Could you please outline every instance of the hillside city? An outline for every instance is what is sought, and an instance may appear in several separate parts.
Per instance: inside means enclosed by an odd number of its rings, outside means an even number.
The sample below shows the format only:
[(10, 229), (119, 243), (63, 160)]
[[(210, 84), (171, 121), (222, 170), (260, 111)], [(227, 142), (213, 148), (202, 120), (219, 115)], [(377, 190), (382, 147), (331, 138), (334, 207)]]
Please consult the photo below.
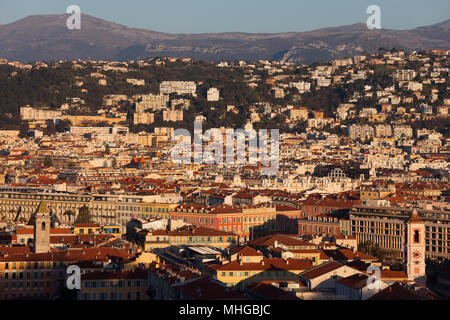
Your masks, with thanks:
[[(450, 298), (450, 93), (450, 50), (410, 51), (380, 48), (377, 53), (363, 53), (353, 57), (308, 65), (276, 61), (234, 61), (208, 62), (186, 58), (155, 58), (128, 62), (83, 60), (24, 63), (0, 59), (0, 281), (0, 300), (312, 300), (445, 300)], [(271, 140), (269, 149), (279, 147), (276, 172), (264, 175), (264, 163), (210, 162), (203, 150), (204, 161), (174, 162), (173, 151), (180, 140), (176, 133), (181, 129), (195, 134), (194, 123), (201, 123), (203, 131), (214, 128), (225, 142), (228, 129), (250, 131), (279, 129), (279, 144)], [(69, 288), (67, 269), (76, 265), (81, 271), (79, 288)], [(206, 150), (219, 139), (204, 139)], [(189, 159), (197, 153), (188, 143)], [(243, 148), (245, 160), (251, 148)]]

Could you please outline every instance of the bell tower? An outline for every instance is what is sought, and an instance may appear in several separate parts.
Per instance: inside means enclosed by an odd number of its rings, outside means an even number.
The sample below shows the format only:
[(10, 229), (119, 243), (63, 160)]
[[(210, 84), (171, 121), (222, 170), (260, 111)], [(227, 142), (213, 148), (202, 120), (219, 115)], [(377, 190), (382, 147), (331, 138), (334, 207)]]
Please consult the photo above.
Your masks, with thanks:
[(408, 280), (425, 284), (426, 280), (425, 271), (426, 266), (425, 261), (425, 222), (418, 216), (416, 208), (414, 209), (410, 218), (406, 222), (406, 227), (405, 264)]
[(50, 227), (51, 229), (50, 223), (51, 219), (50, 212), (43, 201), (41, 201), (37, 210), (35, 214), (34, 235), (34, 253), (45, 253), (49, 252), (50, 248)]

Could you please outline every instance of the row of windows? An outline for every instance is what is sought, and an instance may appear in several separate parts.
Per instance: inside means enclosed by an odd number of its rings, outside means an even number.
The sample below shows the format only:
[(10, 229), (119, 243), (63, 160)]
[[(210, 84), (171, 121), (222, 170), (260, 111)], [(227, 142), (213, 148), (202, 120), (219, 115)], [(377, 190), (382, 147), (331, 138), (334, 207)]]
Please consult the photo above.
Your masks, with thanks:
[[(94, 280), (92, 281), (84, 281), (84, 287), (87, 288), (99, 288), (116, 287), (123, 288), (125, 284), (124, 280), (114, 281), (98, 281)], [(140, 288), (142, 284), (142, 280), (134, 280), (134, 287), (139, 288)], [(127, 279), (126, 284), (128, 288), (132, 287), (133, 282), (132, 280), (128, 280)]]
[(438, 227), (434, 227), (434, 226), (430, 228), (429, 226), (426, 226), (426, 230), (427, 232), (431, 230), (432, 232), (436, 232), (436, 231), (440, 233), (445, 232), (445, 229), (449, 235), (450, 233), (450, 228)]
[[(247, 277), (249, 276), (258, 274), (258, 272), (252, 271), (253, 272), (248, 271), (240, 272), (235, 272), (231, 271), (229, 272), (220, 272), (220, 276), (239, 277)], [(264, 272), (259, 272), (259, 276), (270, 275), (272, 274), (276, 276), (281, 275), (286, 276), (288, 272), (284, 271), (266, 271)]]
[(337, 232), (337, 229), (335, 228), (322, 226), (308, 225), (310, 226), (304, 225), (302, 225), (301, 228), (302, 231), (319, 232), (326, 232), (326, 230), (329, 234), (333, 233), (333, 234)]
[(131, 211), (139, 212), (140, 211), (140, 207), (136, 206), (118, 206), (118, 210)]
[(221, 231), (234, 232), (241, 232), (241, 226), (237, 226), (237, 231), (235, 226), (231, 227), (233, 226), (219, 226), (219, 230)]
[(360, 220), (356, 221), (357, 220), (352, 220), (352, 225), (366, 226), (375, 227), (381, 227), (387, 229), (402, 229), (402, 225), (398, 223), (391, 223), (385, 222), (383, 226), (383, 222), (377, 222), (364, 220)]
[[(7, 300), (11, 297), (13, 299), (18, 298), (16, 297), (22, 298), (24, 295), (22, 293), (16, 294), (14, 293), (10, 296), (8, 294), (6, 294), (4, 295), (4, 299)], [(33, 297), (37, 298), (38, 297), (44, 297), (47, 295), (43, 293), (39, 294), (40, 293), (34, 293), (33, 296)], [(29, 292), (28, 294), (27, 292), (26, 297), (30, 297), (32, 296)]]
[[(115, 292), (110, 292), (109, 294), (106, 292), (102, 292), (100, 293), (92, 293), (92, 295), (89, 293), (83, 293), (82, 298), (82, 300), (124, 300), (123, 297), (123, 293), (118, 291), (117, 295)], [(126, 300), (132, 300), (132, 294), (131, 292), (127, 292), (126, 296)], [(141, 293), (136, 291), (135, 300), (140, 300), (141, 298)]]
[[(145, 212), (149, 212), (168, 213), (169, 211), (169, 209), (168, 208), (152, 207), (144, 207), (143, 210)], [(120, 209), (120, 206), (119, 207)]]
[(426, 247), (426, 251), (436, 252), (445, 253), (445, 252), (449, 254), (450, 254), (450, 247), (446, 248), (448, 249), (446, 251), (445, 248), (432, 246), (433, 247), (431, 247), (427, 245)]
[(4, 265), (6, 270), (10, 269), (14, 270), (21, 269), (21, 270), (26, 269), (45, 269), (45, 268), (49, 269), (55, 267), (64, 267), (64, 262), (56, 262), (49, 261), (45, 262), (6, 262)]
[[(27, 273), (21, 272), (10, 272), (12, 273), (5, 272), (4, 275), (4, 279), (7, 280), (12, 279), (10, 280), (21, 279), (25, 279), (25, 277), (28, 279), (32, 278), (32, 273), (30, 272), (25, 272)], [(38, 278), (42, 279), (45, 277), (45, 273), (49, 278), (52, 274), (52, 272), (48, 271), (46, 273), (44, 272), (33, 272), (33, 278), (37, 279)], [(59, 277), (63, 277), (63, 272), (59, 270)], [(53, 271), (53, 275), (56, 277), (57, 273), (56, 271)]]
[[(247, 218), (244, 218), (244, 222), (260, 222), (264, 221), (273, 220), (276, 218), (274, 217), (251, 217)], [(241, 218), (233, 218), (229, 217), (231, 218), (219, 218), (218, 221), (219, 224), (234, 223), (241, 223)], [(213, 224), (215, 219), (211, 218), (204, 218), (200, 217), (202, 218), (198, 218), (198, 222), (201, 223), (208, 223)], [(193, 223), (197, 222), (197, 217), (185, 217), (182, 219), (186, 222), (188, 221)], [(295, 219), (295, 216), (292, 216), (291, 219)], [(178, 217), (174, 217), (175, 219)]]
[[(363, 227), (359, 227), (359, 232), (365, 233), (378, 234), (391, 235), (400, 236), (404, 233), (399, 230), (396, 230), (394, 233), (394, 230), (386, 229), (379, 229)], [(354, 227), (352, 227), (352, 231), (354, 231), (357, 229)]]
[[(29, 282), (25, 282), (21, 281), (17, 282), (18, 281), (13, 281), (9, 282), (7, 281), (5, 282), (4, 283), (4, 287), (5, 289), (10, 288), (25, 288), (23, 287), (30, 288), (38, 288), (50, 287), (50, 281), (45, 281), (47, 282), (42, 281), (38, 282), (37, 281)], [(56, 286), (56, 284), (57, 283), (53, 282), (53, 286)]]
[(446, 241), (441, 241), (431, 240), (431, 241), (427, 239), (426, 242), (426, 244), (430, 244), (434, 246), (435, 245), (442, 246), (446, 246), (450, 247), (450, 241), (444, 242)]
[[(194, 242), (211, 243), (212, 241), (215, 242), (223, 242), (224, 240), (225, 239), (221, 236), (217, 236), (219, 237), (212, 237), (214, 238), (208, 237), (188, 237), (187, 239), (179, 237), (176, 237), (176, 243), (185, 242), (186, 242), (186, 240), (191, 243)], [(230, 242), (232, 241), (232, 237), (226, 237), (227, 241)], [(156, 241), (159, 241), (159, 237), (156, 237)], [(167, 238), (163, 238), (164, 240)]]
[(48, 195), (22, 194), (2, 194), (2, 197), (12, 199), (39, 199), (50, 200), (71, 201), (83, 201), (81, 200), (87, 201), (85, 200), (90, 198), (82, 198), (70, 196), (64, 196)]
[(450, 232), (445, 238), (443, 234), (430, 233), (426, 232), (426, 238), (437, 239), (443, 240), (443, 239), (447, 238), (447, 240), (450, 240)]

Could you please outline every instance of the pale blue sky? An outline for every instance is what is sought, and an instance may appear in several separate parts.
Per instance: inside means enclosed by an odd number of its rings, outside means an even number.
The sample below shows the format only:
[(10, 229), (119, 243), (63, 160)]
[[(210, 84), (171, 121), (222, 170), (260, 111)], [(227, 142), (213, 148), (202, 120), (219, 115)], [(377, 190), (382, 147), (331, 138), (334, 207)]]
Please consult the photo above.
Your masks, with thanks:
[(381, 10), (382, 28), (391, 29), (408, 29), (420, 26), (438, 23), (450, 19), (450, 0), (220, 0), (130, 0), (126, 1), (104, 0), (0, 0), (0, 24), (7, 24), (32, 14), (60, 14), (65, 13), (67, 6), (74, 4), (80, 6), (82, 12), (104, 19), (128, 26), (155, 30), (163, 32), (178, 33), (225, 32), (233, 31), (252, 32), (274, 32), (307, 31), (325, 27), (351, 24), (366, 21), (367, 17), (366, 10), (369, 5), (375, 4), (380, 6)]

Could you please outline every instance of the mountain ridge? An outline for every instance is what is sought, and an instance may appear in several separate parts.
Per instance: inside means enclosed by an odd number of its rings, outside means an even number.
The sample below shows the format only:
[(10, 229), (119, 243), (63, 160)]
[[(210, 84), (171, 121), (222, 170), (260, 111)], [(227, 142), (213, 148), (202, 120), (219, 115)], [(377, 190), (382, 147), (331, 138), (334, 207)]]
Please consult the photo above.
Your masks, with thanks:
[(156, 56), (187, 57), (211, 61), (228, 60), (256, 60), (263, 59), (302, 63), (321, 62), (367, 52), (374, 52), (380, 47), (409, 50), (450, 49), (450, 19), (430, 26), (424, 26), (409, 30), (368, 30), (363, 22), (343, 26), (329, 27), (303, 32), (258, 33), (233, 32), (184, 34), (168, 33), (138, 28), (132, 28), (85, 14), (82, 15), (81, 30), (67, 30), (66, 21), (69, 15), (61, 15), (36, 15), (28, 16), (8, 24), (0, 25), (0, 57), (25, 62), (38, 60), (43, 61), (65, 59), (90, 59), (120, 60), (143, 59)]

